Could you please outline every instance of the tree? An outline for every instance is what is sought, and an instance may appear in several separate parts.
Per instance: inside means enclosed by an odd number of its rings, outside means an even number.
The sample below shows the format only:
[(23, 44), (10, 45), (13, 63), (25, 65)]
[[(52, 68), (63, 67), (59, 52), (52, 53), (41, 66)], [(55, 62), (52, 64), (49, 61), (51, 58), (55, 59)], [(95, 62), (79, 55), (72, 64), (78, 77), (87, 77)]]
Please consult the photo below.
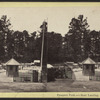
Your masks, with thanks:
[(32, 33), (31, 34), (28, 38), (28, 45), (25, 52), (26, 52), (26, 58), (27, 62), (33, 62), (34, 60), (35, 58), (36, 60), (36, 50), (35, 52), (36, 48), (36, 39), (37, 41), (36, 36), (37, 32), (35, 31)]
[(0, 60), (7, 61), (5, 60), (9, 59), (9, 52), (7, 52), (11, 50), (9, 50), (11, 45), (10, 39), (12, 38), (11, 35), (13, 31), (11, 29), (10, 31), (11, 25), (10, 20), (6, 18), (8, 17), (5, 15), (3, 15), (0, 20), (0, 44), (1, 58), (0, 56), (1, 59)]
[[(87, 18), (85, 19), (84, 20), (83, 15), (79, 15), (78, 18), (72, 18), (72, 19), (69, 25), (69, 30), (67, 34), (65, 36), (65, 40), (69, 41), (68, 42), (67, 45), (71, 46), (68, 51), (72, 51), (70, 53), (73, 51), (72, 57), (74, 57), (74, 61), (76, 62), (81, 60), (79, 59), (84, 60), (80, 58), (84, 58), (82, 57), (85, 56), (85, 50), (84, 45), (87, 43), (83, 42), (88, 34), (89, 30), (88, 29), (89, 26), (87, 22)], [(72, 50), (70, 50), (71, 47)]]
[(89, 42), (90, 46), (90, 54), (91, 58), (92, 58), (97, 61), (100, 60), (99, 58), (100, 56), (100, 32), (94, 30), (89, 33), (90, 44)]
[(62, 59), (61, 59), (63, 55), (61, 54), (62, 52), (61, 53), (62, 47), (62, 38), (61, 34), (53, 32), (48, 32), (48, 62), (51, 63), (55, 63), (62, 62)]
[(34, 40), (33, 42), (34, 38), (33, 40), (34, 37), (28, 34), (28, 33), (25, 29), (23, 32), (17, 31), (15, 31), (13, 35), (14, 43), (13, 41), (14, 45), (14, 54), (13, 54), (15, 58), (19, 60), (21, 62), (32, 62), (33, 60), (33, 55), (34, 57), (33, 53), (34, 54), (33, 48), (35, 48), (34, 45)]
[[(46, 25), (45, 28), (44, 34), (46, 32), (47, 33), (47, 37), (46, 38), (48, 39), (47, 48), (48, 54), (47, 52), (47, 57), (48, 63), (57, 63), (62, 61), (62, 55), (63, 57), (62, 52), (62, 38), (61, 34), (53, 32), (47, 32), (47, 23), (44, 24)], [(38, 37), (37, 39), (36, 37), (36, 42), (35, 49), (36, 47), (35, 51), (35, 55), (36, 59), (40, 59), (41, 55), (41, 50), (42, 42), (43, 28), (44, 28), (43, 25), (43, 24), (40, 26), (41, 30), (39, 33), (40, 33)]]

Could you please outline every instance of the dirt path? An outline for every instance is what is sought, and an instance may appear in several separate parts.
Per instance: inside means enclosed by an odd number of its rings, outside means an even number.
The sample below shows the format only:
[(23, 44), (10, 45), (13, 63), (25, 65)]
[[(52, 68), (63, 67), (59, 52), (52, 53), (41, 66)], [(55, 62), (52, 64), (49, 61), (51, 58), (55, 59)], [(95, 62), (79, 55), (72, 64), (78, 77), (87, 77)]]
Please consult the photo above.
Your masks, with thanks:
[(6, 72), (6, 70), (0, 70), (0, 82), (13, 82), (13, 77), (7, 77)]
[[(89, 81), (89, 76), (85, 76), (82, 74), (82, 70), (77, 64), (77, 67), (73, 65), (67, 65), (72, 69), (73, 73), (73, 77), (72, 78), (77, 81)], [(75, 68), (74, 69), (74, 67), (75, 67)]]
[(92, 81), (93, 82), (89, 81), (80, 81), (66, 80), (56, 80), (55, 82), (51, 82), (47, 84), (47, 92), (100, 92), (100, 86), (99, 88), (100, 82)]
[(89, 76), (84, 76), (82, 73), (82, 71), (76, 71), (78, 72), (74, 71), (73, 72), (77, 81), (89, 81)]

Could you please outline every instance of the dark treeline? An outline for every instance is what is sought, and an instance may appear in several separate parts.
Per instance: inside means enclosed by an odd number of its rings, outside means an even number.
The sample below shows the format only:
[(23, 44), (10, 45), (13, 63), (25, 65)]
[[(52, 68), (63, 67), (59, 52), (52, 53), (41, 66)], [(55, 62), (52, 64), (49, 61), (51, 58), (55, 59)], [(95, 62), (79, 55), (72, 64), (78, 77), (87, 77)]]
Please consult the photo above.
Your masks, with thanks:
[[(23, 32), (11, 30), (11, 26), (12, 26), (9, 19), (7, 19), (7, 16), (3, 15), (0, 20), (0, 60), (1, 62), (5, 62), (12, 58), (12, 57), (16, 59), (17, 61), (25, 63), (23, 62), (32, 62), (37, 59), (40, 59), (41, 55), (41, 51), (42, 37), (43, 29), (42, 24), (40, 27), (41, 31), (37, 33), (35, 30), (33, 33), (28, 33), (27, 29), (26, 31), (25, 29)], [(60, 57), (59, 52), (61, 51), (62, 43), (62, 38), (61, 34), (53, 32), (48, 32), (48, 63), (52, 63), (57, 62), (61, 60)]]
[(67, 34), (65, 36), (65, 40), (64, 42), (66, 51), (65, 54), (66, 54), (65, 59), (69, 61), (79, 62), (82, 61), (88, 57), (90, 57), (96, 61), (100, 61), (100, 30), (99, 32), (94, 30), (91, 31), (89, 28), (88, 21), (87, 23), (87, 18), (85, 18), (84, 20), (83, 15), (79, 15), (78, 18), (72, 18), (72, 19), (69, 25), (69, 30)]
[[(70, 23), (69, 24), (69, 29), (68, 33), (66, 33), (64, 37), (59, 33), (51, 32), (47, 32), (48, 36), (48, 63), (57, 63), (66, 61), (70, 61), (79, 62), (83, 60), (89, 56), (90, 57), (96, 61), (100, 61), (100, 30), (99, 32), (94, 30), (89, 30), (89, 26), (86, 17), (84, 20), (83, 15), (79, 15), (79, 17), (77, 18), (72, 18)], [(32, 62), (37, 59), (40, 59), (41, 55), (41, 48), (42, 40), (43, 26), (41, 25), (40, 27), (41, 31), (37, 33), (36, 31), (33, 31), (33, 33), (28, 33), (27, 29), (26, 31), (25, 29), (23, 32), (11, 30), (11, 26), (12, 26), (9, 19), (8, 20), (6, 15), (3, 15), (0, 20), (0, 62), (5, 62), (12, 58), (12, 57), (19, 61), (20, 62)], [(46, 21), (45, 23), (47, 24)]]

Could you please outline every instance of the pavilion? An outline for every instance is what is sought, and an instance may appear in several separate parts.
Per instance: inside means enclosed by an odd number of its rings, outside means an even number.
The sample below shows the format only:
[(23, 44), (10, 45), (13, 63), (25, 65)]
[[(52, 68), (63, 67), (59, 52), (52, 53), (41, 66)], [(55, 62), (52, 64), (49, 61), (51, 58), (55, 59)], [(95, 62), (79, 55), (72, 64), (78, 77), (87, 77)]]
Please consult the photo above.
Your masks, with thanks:
[(88, 57), (87, 59), (82, 62), (83, 68), (83, 75), (88, 76), (94, 76), (95, 74), (95, 64), (96, 64), (92, 59)]

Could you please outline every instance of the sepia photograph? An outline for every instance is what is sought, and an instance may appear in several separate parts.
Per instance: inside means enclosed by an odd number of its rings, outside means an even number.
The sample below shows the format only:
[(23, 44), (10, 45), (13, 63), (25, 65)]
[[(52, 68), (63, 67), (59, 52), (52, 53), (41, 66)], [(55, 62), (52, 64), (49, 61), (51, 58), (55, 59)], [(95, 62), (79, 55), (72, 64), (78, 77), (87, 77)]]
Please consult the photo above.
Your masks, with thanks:
[(31, 93), (38, 92), (53, 92), (57, 93), (66, 92), (100, 92), (100, 25), (100, 2), (97, 6), (59, 6), (44, 6), (38, 7), (40, 6), (30, 7), (0, 7), (0, 93), (10, 93), (33, 92)]

